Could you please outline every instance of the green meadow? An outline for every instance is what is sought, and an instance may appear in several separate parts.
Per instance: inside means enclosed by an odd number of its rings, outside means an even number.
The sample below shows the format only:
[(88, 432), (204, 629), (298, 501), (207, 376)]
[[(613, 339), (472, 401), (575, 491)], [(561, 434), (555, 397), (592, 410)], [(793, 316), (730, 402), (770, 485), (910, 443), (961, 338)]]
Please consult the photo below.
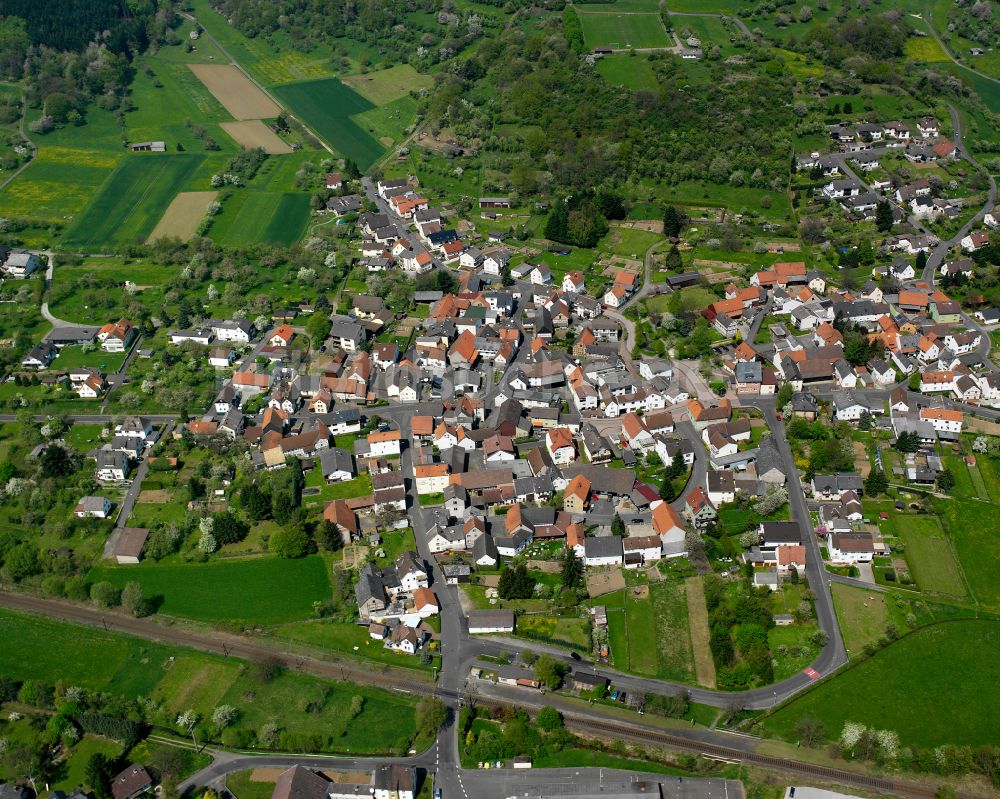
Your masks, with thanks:
[[(414, 700), (402, 695), (343, 682), (336, 683), (289, 670), (268, 681), (259, 680), (240, 660), (162, 644), (116, 633), (2, 609), (0, 613), (0, 674), (19, 681), (33, 679), (78, 686), (131, 699), (152, 696), (172, 720), (179, 713), (192, 709), (203, 719), (210, 718), (215, 706), (230, 704), (240, 712), (234, 727), (251, 738), (265, 724), (273, 723), (290, 736), (285, 746), (301, 752), (304, 745), (315, 751), (366, 752), (370, 753), (405, 752), (415, 733)], [(362, 698), (361, 710), (353, 720), (345, 710), (356, 696)]]
[(217, 217), (207, 235), (222, 246), (242, 246), (260, 242), (288, 245), (300, 238), (308, 221), (310, 209), (308, 196), (300, 193), (284, 192), (254, 192), (245, 190), (233, 193), (226, 202), (222, 213)]
[(972, 746), (996, 743), (995, 719), (1000, 718), (1000, 692), (996, 691), (1000, 650), (1000, 621), (966, 620), (941, 623), (917, 630), (843, 673), (788, 702), (763, 723), (768, 732), (795, 741), (795, 726), (802, 717), (822, 721), (828, 738), (836, 739), (847, 721), (863, 723), (872, 728), (895, 730), (903, 744), (932, 747), (947, 743)]
[(128, 155), (90, 203), (86, 211), (64, 235), (63, 245), (85, 251), (105, 249), (118, 244), (145, 241), (176, 194), (183, 189), (190, 187), (191, 178), (204, 159), (201, 154), (170, 154), (149, 153)]
[(658, 13), (626, 12), (619, 13), (614, 11), (594, 13), (585, 7), (579, 13), (585, 41), (588, 47), (607, 46), (617, 49), (666, 47), (671, 45)]
[(655, 90), (657, 86), (657, 78), (652, 66), (648, 60), (640, 56), (622, 55), (606, 56), (597, 62), (596, 69), (610, 83), (623, 86), (633, 91), (646, 90)]
[(130, 581), (140, 582), (149, 597), (161, 602), (159, 609), (161, 613), (206, 621), (233, 621), (262, 624), (272, 624), (308, 618), (313, 614), (314, 603), (329, 600), (331, 590), (325, 562), (319, 555), (296, 560), (283, 560), (269, 557), (212, 561), (204, 564), (163, 565), (151, 563), (128, 567), (99, 566), (90, 571), (88, 579), (92, 582), (106, 580), (119, 587)]
[(273, 91), (282, 103), (346, 158), (354, 160), (364, 170), (385, 153), (385, 148), (370, 132), (354, 121), (353, 117), (374, 108), (373, 104), (336, 78), (329, 78), (277, 86)]

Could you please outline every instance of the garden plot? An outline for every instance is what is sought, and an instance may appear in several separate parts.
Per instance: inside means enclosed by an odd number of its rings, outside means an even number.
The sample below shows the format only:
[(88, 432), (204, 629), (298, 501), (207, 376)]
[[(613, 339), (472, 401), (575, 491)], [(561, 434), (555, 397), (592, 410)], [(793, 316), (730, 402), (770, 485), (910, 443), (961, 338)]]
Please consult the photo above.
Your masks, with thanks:
[(189, 67), (234, 118), (238, 120), (251, 120), (277, 117), (281, 111), (280, 107), (252, 82), (237, 67), (230, 65), (206, 64), (189, 64)]
[(625, 580), (621, 569), (610, 569), (606, 570), (588, 569), (586, 575), (587, 594), (592, 598), (605, 594), (625, 589)]

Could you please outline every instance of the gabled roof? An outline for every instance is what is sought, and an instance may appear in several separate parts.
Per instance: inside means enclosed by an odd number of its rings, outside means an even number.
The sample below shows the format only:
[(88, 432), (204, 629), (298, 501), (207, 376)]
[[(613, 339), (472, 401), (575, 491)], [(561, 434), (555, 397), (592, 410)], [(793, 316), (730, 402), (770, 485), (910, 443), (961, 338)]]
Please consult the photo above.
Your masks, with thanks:
[(684, 525), (683, 520), (674, 508), (668, 502), (662, 502), (653, 509), (652, 516), (652, 520), (653, 526), (657, 533), (662, 535), (675, 528), (683, 529)]

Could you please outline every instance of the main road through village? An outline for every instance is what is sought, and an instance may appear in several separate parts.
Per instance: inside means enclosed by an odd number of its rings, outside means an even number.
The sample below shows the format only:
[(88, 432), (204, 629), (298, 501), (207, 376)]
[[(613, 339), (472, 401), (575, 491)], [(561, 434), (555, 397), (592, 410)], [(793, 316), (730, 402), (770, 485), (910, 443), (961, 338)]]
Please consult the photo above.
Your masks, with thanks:
[[(425, 532), (432, 523), (433, 510), (421, 506), (417, 498), (410, 451), (404, 450), (402, 461), (411, 507), (409, 512), (420, 555), (430, 564), (432, 585), (440, 602), (442, 667), (436, 681), (417, 678), (395, 670), (335, 659), (320, 659), (261, 640), (148, 619), (137, 619), (68, 602), (0, 591), (0, 605), (169, 643), (246, 659), (279, 657), (290, 667), (330, 679), (371, 684), (402, 692), (437, 696), (449, 709), (448, 719), (430, 750), (397, 760), (427, 769), (447, 797), (478, 797), (516, 789), (522, 782), (516, 777), (490, 777), (460, 768), (456, 727), (460, 707), (467, 702), (506, 704), (529, 709), (547, 705), (559, 708), (571, 729), (598, 737), (640, 742), (769, 768), (824, 781), (927, 799), (933, 795), (933, 787), (870, 777), (861, 773), (813, 765), (807, 757), (777, 758), (761, 754), (759, 739), (716, 730), (659, 725), (648, 717), (621, 718), (621, 713), (553, 694), (541, 695), (468, 678), (471, 667), (479, 656), (530, 650), (550, 653), (568, 666), (601, 675), (633, 694), (686, 690), (694, 702), (719, 707), (770, 709), (805, 689), (817, 679), (831, 676), (848, 661), (830, 593), (831, 577), (824, 567), (797, 469), (772, 397), (741, 397), (741, 404), (759, 409), (776, 440), (788, 477), (790, 507), (807, 547), (807, 577), (814, 592), (817, 622), (828, 638), (812, 667), (778, 683), (742, 692), (722, 692), (629, 675), (599, 664), (573, 661), (560, 649), (527, 640), (471, 637), (456, 587), (446, 585), (441, 571), (427, 545)], [(282, 755), (246, 755), (213, 750), (214, 763), (182, 783), (182, 789), (203, 785), (221, 785), (220, 780), (233, 771), (259, 767), (281, 767), (296, 763), (364, 769), (393, 759)], [(406, 439), (412, 415), (440, 411), (441, 402), (425, 402), (403, 406), (379, 407), (377, 414), (397, 424)], [(622, 312), (609, 312), (625, 329), (621, 353), (630, 369), (634, 369), (630, 353), (635, 336), (634, 323)], [(704, 451), (692, 425), (679, 425), (677, 429), (697, 446), (694, 480), (701, 482), (706, 468)], [(715, 399), (696, 369), (686, 366), (682, 371), (694, 397)], [(923, 279), (930, 279), (946, 253), (972, 225), (971, 221), (958, 235), (936, 248)], [(646, 253), (643, 284), (633, 301), (650, 295), (652, 248)], [(957, 407), (992, 420), (1000, 420), (1000, 411), (953, 403)], [(511, 367), (484, 395), (485, 406), (491, 407)], [(723, 789), (708, 782), (691, 792), (710, 799)], [(963, 158), (972, 161), (961, 146), (960, 122), (952, 111), (955, 141)], [(975, 220), (992, 209), (997, 192), (991, 178), (987, 201)], [(103, 422), (112, 418), (106, 415), (71, 416), (70, 422)], [(544, 779), (569, 779), (570, 773), (546, 770)], [(173, 416), (151, 417), (153, 422), (173, 422)], [(380, 200), (366, 180), (369, 198)], [(988, 335), (983, 357), (988, 361)], [(0, 421), (12, 421), (14, 416), (0, 416)]]

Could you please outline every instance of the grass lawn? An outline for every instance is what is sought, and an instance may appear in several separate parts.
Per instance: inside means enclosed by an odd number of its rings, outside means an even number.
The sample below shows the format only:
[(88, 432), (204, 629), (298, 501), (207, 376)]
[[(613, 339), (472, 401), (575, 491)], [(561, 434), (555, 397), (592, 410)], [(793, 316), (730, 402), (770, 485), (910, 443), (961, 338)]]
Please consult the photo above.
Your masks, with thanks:
[[(817, 631), (816, 624), (795, 625), (775, 627), (768, 631), (768, 644), (774, 654), (774, 680), (777, 682), (792, 676), (809, 666), (819, 653), (819, 649), (809, 642), (809, 637)], [(781, 654), (779, 647), (785, 647), (785, 653)]]
[[(909, 60), (920, 63), (938, 63), (950, 60), (947, 54), (934, 38), (930, 36), (923, 37), (911, 37), (906, 41), (904, 49), (905, 54)], [(917, 27), (921, 27), (922, 23), (917, 22)]]
[(516, 634), (526, 638), (546, 641), (567, 646), (574, 649), (586, 652), (590, 649), (589, 627), (585, 620), (577, 617), (558, 617), (542, 615), (523, 615), (518, 619)]
[[(950, 470), (955, 479), (955, 484), (953, 488), (949, 493), (955, 496), (978, 498), (979, 496), (972, 479), (969, 470), (962, 457), (957, 455), (947, 455), (942, 457), (943, 465)], [(988, 496), (983, 498), (988, 500)]]
[(655, 622), (656, 652), (658, 659), (658, 677), (662, 679), (672, 679), (682, 681), (693, 681), (694, 671), (686, 588), (683, 583), (662, 582), (650, 585), (650, 594)]
[(1000, 538), (995, 534), (1000, 527), (1000, 506), (982, 503), (943, 501), (937, 504), (941, 520), (949, 535), (968, 585), (974, 597), (981, 605), (994, 609), (1000, 609), (1000, 577), (995, 566), (1000, 560)]
[(629, 659), (629, 670), (639, 674), (656, 676), (658, 664), (656, 621), (650, 599), (638, 599), (626, 588), (625, 597), (626, 629)]
[[(143, 58), (131, 86), (131, 97), (135, 107), (124, 116), (130, 141), (164, 140), (171, 151), (181, 144), (185, 152), (199, 152), (205, 149), (204, 142), (186, 125), (186, 120), (192, 120), (205, 129), (220, 147), (232, 151), (236, 149), (235, 144), (218, 126), (219, 122), (231, 120), (231, 116), (184, 62), (171, 60), (175, 50), (183, 50), (182, 46), (177, 48), (163, 47), (154, 55), (148, 55)], [(207, 38), (198, 41), (198, 46), (208, 42)], [(145, 73), (147, 66), (151, 71), (151, 76)]]
[(352, 480), (329, 484), (325, 482), (319, 469), (313, 469), (306, 475), (306, 489), (319, 489), (318, 493), (304, 493), (303, 502), (307, 507), (337, 499), (348, 499), (367, 495), (372, 493), (371, 476), (367, 473), (362, 474)]
[[(86, 124), (81, 127), (70, 125), (41, 136), (32, 136), (38, 147), (38, 154), (26, 169), (0, 195), (0, 215), (62, 225), (69, 223), (87, 206), (95, 191), (113, 171), (123, 156), (120, 129), (114, 114), (91, 105), (86, 112)], [(40, 111), (29, 111), (29, 122), (40, 116)]]
[(609, 643), (613, 662), (616, 668), (641, 675), (690, 682), (694, 680), (694, 667), (688, 616), (687, 592), (683, 583), (664, 583), (649, 585), (649, 598), (638, 598), (631, 589), (600, 597), (594, 604), (604, 604), (608, 611), (609, 629)]
[[(838, 738), (845, 722), (852, 721), (898, 732), (902, 744), (932, 747), (943, 744), (968, 745), (993, 744), (996, 740), (995, 719), (1000, 718), (1000, 692), (995, 691), (1000, 653), (1000, 621), (970, 620), (949, 622), (924, 628), (908, 635), (867, 660), (786, 704), (764, 722), (767, 732), (795, 741), (795, 723), (805, 716), (823, 721), (828, 738)], [(961, 679), (956, 679), (956, 664), (961, 664)]]
[(53, 791), (60, 790), (68, 794), (79, 788), (92, 788), (86, 780), (86, 770), (89, 759), (94, 755), (100, 753), (112, 758), (120, 754), (122, 745), (113, 741), (87, 734), (78, 743), (74, 745), (65, 762), (65, 772), (58, 780), (51, 785)]
[(598, 246), (602, 250), (629, 258), (636, 258), (641, 259), (650, 247), (663, 240), (663, 235), (638, 229), (613, 227)]
[(875, 642), (884, 635), (886, 627), (893, 619), (888, 594), (838, 583), (830, 583), (835, 607), (846, 649), (851, 657), (862, 655), (865, 645)]
[(85, 211), (65, 234), (63, 244), (68, 247), (89, 251), (123, 243), (144, 242), (175, 195), (186, 187), (205, 157), (199, 154), (150, 154), (127, 155), (113, 174), (103, 185)]
[[(655, 90), (657, 86), (657, 78), (652, 66), (646, 58), (640, 56), (622, 55), (606, 56), (596, 63), (596, 70), (610, 83), (623, 86), (633, 91), (646, 90)], [(659, 216), (663, 209), (658, 213), (653, 216)]]
[[(774, 192), (748, 187), (738, 187), (693, 181), (686, 181), (676, 184), (648, 184), (662, 200), (674, 203), (698, 206), (723, 206), (738, 212), (742, 210), (752, 211), (766, 217), (784, 219), (790, 211), (790, 201), (783, 192)], [(765, 196), (771, 199), (770, 207), (764, 208), (761, 204), (761, 199)]]
[(177, 655), (156, 688), (154, 693), (166, 706), (172, 712), (181, 713), (188, 708), (194, 708), (200, 711), (218, 706), (222, 697), (240, 672), (240, 665), (233, 661), (206, 660), (193, 652), (184, 652)]
[(616, 49), (633, 48), (666, 47), (670, 43), (658, 13), (602, 11), (595, 13), (586, 6), (577, 9), (587, 47), (608, 46)]
[(420, 658), (385, 649), (381, 643), (370, 638), (367, 627), (348, 623), (338, 623), (325, 620), (311, 620), (284, 625), (277, 629), (276, 635), (280, 638), (318, 648), (328, 652), (375, 661), (398, 667), (421, 669), (429, 672), (431, 667), (420, 665)]
[(352, 117), (373, 108), (373, 104), (335, 77), (280, 86), (274, 89), (275, 95), (321, 137), (345, 157), (354, 160), (363, 171), (384, 154), (385, 148), (376, 138), (354, 121)]
[(402, 64), (385, 69), (344, 78), (343, 82), (376, 105), (385, 105), (407, 95), (412, 91), (419, 91), (433, 87), (433, 78), (429, 75), (419, 74), (410, 64)]
[[(312, 736), (324, 737), (331, 741), (330, 749), (347, 752), (376, 752), (393, 751), (403, 754), (408, 748), (415, 729), (415, 700), (406, 696), (347, 683), (333, 683), (317, 680), (296, 672), (287, 671), (268, 685), (268, 691), (259, 691), (256, 684), (245, 671), (232, 683), (221, 702), (241, 707), (243, 721), (249, 727), (258, 730), (263, 723), (274, 722), (289, 729), (295, 724)], [(345, 711), (354, 695), (364, 698), (363, 711), (353, 721)], [(255, 690), (257, 695), (249, 704), (243, 697)]]
[(107, 580), (120, 587), (132, 580), (140, 582), (148, 596), (162, 598), (160, 612), (205, 621), (237, 621), (261, 624), (272, 624), (306, 618), (312, 614), (314, 603), (328, 600), (331, 588), (324, 561), (319, 555), (296, 560), (283, 560), (269, 557), (237, 560), (216, 560), (203, 564), (163, 565), (151, 563), (130, 567), (99, 566), (90, 571), (89, 581)]
[(713, 46), (718, 46), (723, 56), (729, 56), (739, 51), (730, 41), (730, 33), (719, 18), (707, 16), (694, 16), (692, 17), (678, 17), (671, 20), (683, 40), (688, 33), (700, 39), (703, 51), (708, 52)]
[(363, 129), (372, 131), (382, 145), (387, 147), (405, 137), (412, 127), (415, 120), (417, 109), (417, 101), (407, 94), (389, 103), (357, 114), (352, 119)]
[(936, 516), (898, 515), (895, 519), (895, 525), (906, 547), (906, 555), (918, 585), (924, 590), (959, 597), (966, 596), (966, 591), (959, 563), (954, 554), (951, 542), (945, 534)]
[[(67, 685), (77, 685), (92, 691), (114, 691), (130, 697), (150, 694), (163, 675), (161, 664), (178, 651), (164, 645), (88, 627), (78, 626), (43, 617), (0, 610), (0, 637), (9, 644), (0, 648), (0, 673), (20, 679), (64, 680)], [(24, 658), (21, 652), (33, 652), (31, 658)]]
[(52, 368), (67, 370), (79, 367), (90, 367), (97, 368), (106, 373), (118, 372), (127, 357), (127, 352), (120, 352), (116, 353), (106, 352), (99, 348), (86, 353), (82, 347), (68, 346), (61, 349), (57, 358), (53, 361)]
[(253, 190), (256, 186), (235, 192), (223, 203), (223, 210), (214, 221), (209, 231), (209, 237), (225, 246), (243, 246), (263, 242), (287, 246), (301, 237), (309, 220), (310, 213), (309, 196), (303, 193)]
[(231, 793), (239, 799), (271, 799), (276, 784), (272, 781), (258, 781), (251, 779), (254, 770), (246, 770), (227, 774), (226, 779), (226, 786)]
[(696, 576), (687, 579), (685, 583), (688, 607), (689, 625), (692, 647), (692, 657), (698, 682), (703, 687), (714, 688), (716, 684), (716, 674), (714, 661), (710, 648), (710, 632), (708, 624), (708, 614), (702, 577)]
[(84, 424), (78, 423), (72, 425), (68, 431), (63, 437), (70, 446), (76, 451), (80, 453), (84, 453), (96, 447), (102, 442), (101, 433), (104, 426), (100, 424)]
[(424, 494), (419, 496), (419, 504), (422, 506), (430, 506), (442, 504), (444, 501), (444, 495), (441, 491), (429, 494)]
[(994, 503), (1000, 503), (1000, 478), (997, 471), (997, 462), (989, 458), (982, 456), (978, 456), (976, 466), (986, 486), (989, 497)]
[(195, 0), (189, 4), (193, 9), (199, 23), (220, 42), (227, 52), (265, 86), (324, 77), (332, 74), (330, 59), (331, 51), (328, 45), (308, 54), (296, 51), (292, 39), (282, 29), (266, 37), (246, 38), (221, 14), (214, 9), (208, 0)]

